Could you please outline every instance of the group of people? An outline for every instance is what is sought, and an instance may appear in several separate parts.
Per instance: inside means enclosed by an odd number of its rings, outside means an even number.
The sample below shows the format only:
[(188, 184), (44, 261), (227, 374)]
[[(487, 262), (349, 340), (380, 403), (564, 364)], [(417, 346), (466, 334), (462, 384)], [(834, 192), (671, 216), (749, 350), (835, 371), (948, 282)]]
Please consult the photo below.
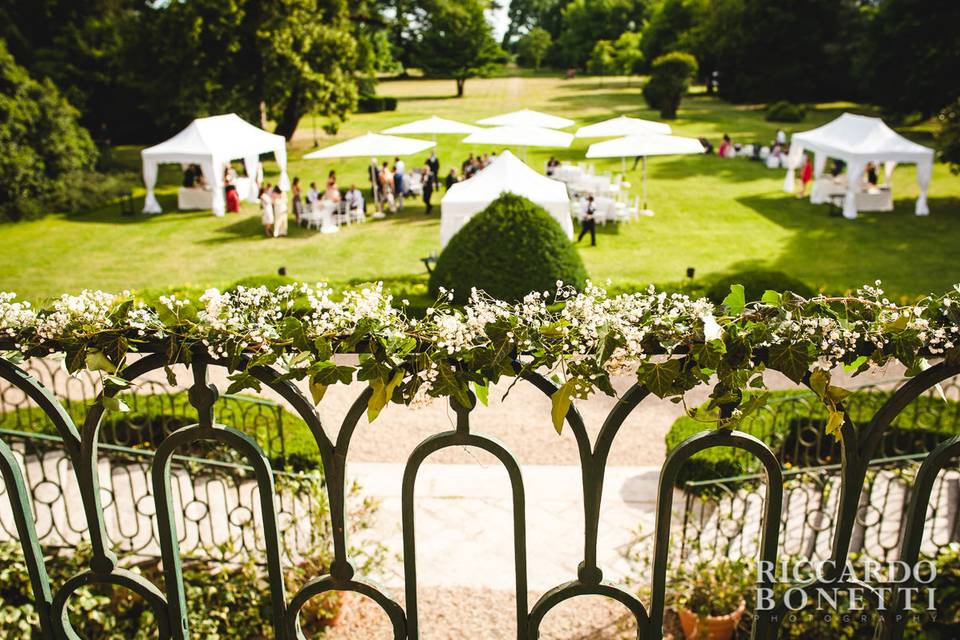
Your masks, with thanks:
[[(440, 189), (440, 162), (434, 150), (421, 166), (413, 168), (408, 175), (405, 161), (396, 156), (392, 166), (387, 162), (378, 163), (377, 158), (372, 158), (367, 171), (376, 210), (381, 214), (388, 210), (393, 213), (403, 209), (406, 197), (421, 195), (425, 206), (425, 214), (430, 215), (433, 209), (432, 198), (434, 191)], [(455, 168), (451, 170), (446, 182), (447, 189), (457, 181)]]
[(269, 182), (261, 185), (259, 192), (259, 199), (261, 210), (261, 219), (266, 237), (275, 237), (286, 236), (288, 232), (288, 203), (287, 194), (280, 189), (279, 185), (273, 186)]
[[(477, 173), (487, 167), (492, 161), (496, 159), (496, 153), (485, 153), (481, 155), (476, 155), (471, 152), (461, 166), (461, 174), (464, 180), (471, 178)], [(451, 170), (451, 177), (457, 175)]]

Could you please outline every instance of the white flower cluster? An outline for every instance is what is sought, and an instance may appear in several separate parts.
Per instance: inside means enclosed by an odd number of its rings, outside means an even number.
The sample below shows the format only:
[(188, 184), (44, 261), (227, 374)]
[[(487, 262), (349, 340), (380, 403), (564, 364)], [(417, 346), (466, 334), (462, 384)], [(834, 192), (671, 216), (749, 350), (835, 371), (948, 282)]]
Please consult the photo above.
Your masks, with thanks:
[(17, 294), (10, 292), (0, 292), (0, 336), (14, 339), (16, 349), (21, 347), (17, 338), (27, 330), (34, 328), (37, 318), (36, 314), (29, 301), (16, 302)]

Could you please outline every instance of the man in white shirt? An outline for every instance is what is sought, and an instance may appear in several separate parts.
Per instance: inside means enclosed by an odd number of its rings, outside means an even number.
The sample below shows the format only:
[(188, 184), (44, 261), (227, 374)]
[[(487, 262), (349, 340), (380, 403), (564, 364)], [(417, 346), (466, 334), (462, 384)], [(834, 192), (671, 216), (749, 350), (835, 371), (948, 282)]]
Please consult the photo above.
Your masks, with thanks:
[(361, 191), (354, 185), (352, 185), (344, 197), (349, 211), (357, 210), (363, 212), (365, 207), (363, 195)]
[(403, 210), (404, 198), (407, 188), (405, 177), (405, 162), (398, 157), (395, 157), (394, 172), (394, 189), (397, 200), (398, 209)]
[(308, 206), (308, 209), (312, 211), (316, 204), (320, 200), (320, 195), (315, 182), (311, 182), (310, 187), (305, 197), (306, 202)]
[(782, 147), (786, 145), (786, 134), (782, 129), (778, 129), (776, 133), (776, 142)]

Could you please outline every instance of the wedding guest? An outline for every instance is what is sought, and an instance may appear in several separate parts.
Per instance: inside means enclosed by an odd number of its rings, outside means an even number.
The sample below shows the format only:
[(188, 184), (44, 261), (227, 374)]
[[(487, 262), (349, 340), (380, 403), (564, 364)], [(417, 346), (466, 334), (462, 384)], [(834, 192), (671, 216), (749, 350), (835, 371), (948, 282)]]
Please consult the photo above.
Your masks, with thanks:
[(402, 211), (404, 203), (404, 197), (406, 192), (405, 169), (405, 162), (398, 157), (395, 157), (393, 171), (394, 193), (397, 203), (398, 209)]
[(426, 164), (430, 169), (435, 188), (439, 189), (440, 185), (440, 181), (439, 177), (440, 173), (440, 163), (435, 150), (431, 152)]
[(299, 183), (299, 177), (294, 177), (291, 185), (291, 189), (293, 208), (296, 223), (299, 225), (304, 208), (301, 196), (301, 189)]
[(311, 182), (309, 186), (310, 186), (305, 198), (306, 200), (307, 207), (312, 210), (320, 200), (320, 193), (318, 190), (315, 182)]
[(813, 164), (810, 156), (805, 154), (804, 157), (804, 163), (801, 172), (801, 180), (802, 186), (801, 191), (798, 197), (804, 197), (807, 193), (808, 188), (813, 176)]
[(435, 181), (429, 166), (426, 166), (424, 170), (424, 179), (422, 187), (423, 201), (425, 205), (425, 215), (430, 215), (432, 212), (432, 206), (431, 199)]
[(364, 198), (362, 193), (354, 183), (345, 195), (344, 199), (347, 205), (348, 209), (352, 211), (357, 210), (361, 212), (365, 211), (365, 205)]
[(287, 195), (277, 186), (273, 187), (273, 206), (274, 220), (273, 233), (274, 237), (287, 236), (288, 224), (288, 206)]
[(330, 170), (326, 183), (326, 188), (328, 189), (332, 186), (336, 186), (337, 181), (336, 172), (335, 170)]
[(380, 187), (380, 173), (377, 159), (372, 157), (368, 169), (368, 177), (370, 182), (372, 198), (377, 211), (382, 213), (383, 205), (382, 191)]
[(593, 195), (588, 195), (586, 201), (586, 206), (583, 219), (581, 224), (582, 228), (577, 241), (578, 244), (589, 231), (591, 238), (591, 246), (596, 246), (596, 225), (594, 199)]
[(274, 213), (273, 200), (271, 190), (271, 186), (268, 182), (266, 185), (262, 186), (259, 191), (259, 199), (261, 210), (261, 219), (265, 234), (268, 238), (273, 236), (274, 224), (275, 220)]
[(878, 184), (878, 180), (877, 165), (873, 162), (868, 162), (866, 166), (866, 173), (867, 183), (872, 187), (876, 187)]
[(380, 173), (380, 186), (384, 202), (389, 208), (392, 213), (396, 213), (396, 204), (394, 192), (394, 182), (393, 175), (388, 162), (384, 161)]
[(453, 185), (459, 182), (459, 179), (455, 168), (451, 168), (445, 180), (445, 190), (449, 190)]

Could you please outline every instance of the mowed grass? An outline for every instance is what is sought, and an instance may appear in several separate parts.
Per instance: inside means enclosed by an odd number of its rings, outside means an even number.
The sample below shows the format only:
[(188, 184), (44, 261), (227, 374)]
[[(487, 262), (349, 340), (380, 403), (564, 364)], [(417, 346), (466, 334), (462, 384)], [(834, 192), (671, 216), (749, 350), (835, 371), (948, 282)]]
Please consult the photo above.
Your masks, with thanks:
[[(894, 175), (895, 212), (866, 213), (854, 222), (828, 216), (828, 207), (812, 205), (782, 192), (783, 173), (746, 160), (682, 156), (649, 160), (649, 202), (657, 215), (631, 224), (601, 227), (597, 246), (579, 248), (593, 280), (627, 286), (680, 281), (689, 266), (703, 279), (749, 267), (783, 270), (827, 291), (840, 292), (880, 278), (897, 298), (943, 291), (960, 281), (960, 180), (943, 165), (936, 165), (930, 192), (931, 217), (919, 218), (912, 214), (917, 191), (913, 166), (900, 166)], [(274, 273), (281, 266), (298, 279), (338, 283), (400, 278), (425, 274), (421, 258), (439, 250), (439, 208), (426, 217), (421, 203), (408, 201), (404, 213), (325, 235), (292, 227), (289, 238), (263, 238), (256, 205), (245, 204), (242, 214), (216, 218), (208, 212), (174, 212), (179, 171), (171, 165), (162, 169), (159, 193), (164, 215), (121, 217), (116, 206), (78, 215), (53, 214), (39, 221), (0, 225), (0, 290), (13, 290), (28, 298), (44, 298), (85, 288), (119, 289), (156, 289), (169, 286), (223, 286), (242, 277)], [(621, 114), (657, 118), (642, 102), (638, 81), (530, 77), (469, 80), (464, 99), (452, 98), (454, 82), (414, 80), (381, 83), (380, 93), (400, 98), (397, 112), (353, 115), (335, 138), (321, 133), (322, 120), (306, 117), (290, 149), (290, 176), (299, 176), (305, 188), (312, 179), (322, 184), (329, 170), (336, 169), (342, 189), (354, 182), (365, 187), (366, 158), (311, 162), (301, 157), (314, 148), (314, 136), (320, 146), (431, 115), (468, 121), (525, 107), (569, 117), (581, 125)], [(716, 144), (723, 132), (744, 143), (770, 141), (778, 125), (766, 122), (759, 106), (732, 106), (701, 94), (687, 98), (673, 126), (676, 134), (708, 137)], [(494, 151), (494, 147), (463, 146), (460, 136), (438, 136), (442, 175), (472, 152)], [(847, 110), (871, 112), (854, 104), (825, 104), (814, 107), (802, 124), (786, 126), (788, 132), (816, 127)], [(576, 140), (570, 150), (528, 149), (526, 159), (539, 171), (550, 154), (569, 161), (581, 161), (591, 140)], [(129, 168), (139, 170), (139, 149), (119, 148), (117, 155)], [(903, 131), (923, 144), (933, 144), (929, 125)], [(595, 162), (598, 171), (619, 171), (620, 160)], [(640, 193), (640, 170), (627, 172), (634, 192)], [(426, 159), (424, 154), (404, 159), (410, 168)], [(135, 185), (137, 211), (142, 205), (142, 185)], [(268, 179), (276, 180), (276, 166), (267, 162)]]

